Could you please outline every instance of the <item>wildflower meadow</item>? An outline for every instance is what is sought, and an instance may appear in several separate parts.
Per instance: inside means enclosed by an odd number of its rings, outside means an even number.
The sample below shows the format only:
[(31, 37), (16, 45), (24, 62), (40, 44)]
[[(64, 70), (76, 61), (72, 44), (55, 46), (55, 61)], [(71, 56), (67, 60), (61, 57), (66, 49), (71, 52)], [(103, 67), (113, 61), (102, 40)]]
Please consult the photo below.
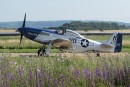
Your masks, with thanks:
[(34, 56), (30, 57), (29, 56), (23, 57), (11, 57), (10, 55), (6, 55), (2, 54), (0, 58), (0, 87), (130, 87), (130, 56), (129, 54), (111, 55), (104, 55), (100, 57), (96, 57), (95, 55), (87, 54), (84, 55), (86, 56), (78, 56), (75, 54), (68, 56), (68, 54), (59, 54), (54, 56), (46, 57), (38, 57)]

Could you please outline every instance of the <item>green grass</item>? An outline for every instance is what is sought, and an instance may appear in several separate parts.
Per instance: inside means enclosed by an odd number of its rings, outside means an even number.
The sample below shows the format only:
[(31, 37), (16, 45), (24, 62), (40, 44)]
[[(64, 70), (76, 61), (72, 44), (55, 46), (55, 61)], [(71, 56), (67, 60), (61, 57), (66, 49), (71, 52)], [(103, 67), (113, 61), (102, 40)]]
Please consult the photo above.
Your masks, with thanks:
[[(10, 53), (37, 53), (38, 49), (0, 49), (0, 53), (7, 53), (5, 52)], [(61, 52), (57, 49), (51, 49), (51, 53), (58, 53)]]
[(15, 39), (19, 40), (20, 38), (20, 36), (0, 36), (0, 40), (4, 40)]
[[(100, 57), (96, 57), (96, 55), (87, 54), (84, 56), (77, 56), (76, 54), (72, 54), (72, 56), (69, 56), (69, 54), (56, 54), (55, 56), (45, 57), (41, 57), (33, 56), (29, 57), (24, 56), (18, 57), (12, 57), (9, 55), (3, 53), (25, 53), (23, 52), (30, 53), (36, 53), (37, 51), (42, 45), (38, 43), (31, 41), (27, 39), (23, 38), (23, 42), (19, 48), (19, 37), (0, 37), (0, 51), (3, 55), (0, 56), (0, 87), (16, 87), (20, 86), (25, 87), (49, 87), (47, 86), (56, 87), (93, 87), (129, 87), (130, 79), (129, 81), (130, 75), (130, 59), (129, 54), (123, 54), (112, 56), (114, 55), (104, 55)], [(130, 39), (129, 36), (123, 36), (123, 52), (130, 52), (130, 48), (129, 43)], [(111, 36), (86, 36), (86, 38), (89, 38), (98, 41), (102, 41), (106, 40)], [(51, 52), (59, 53), (58, 52), (60, 51), (57, 49), (52, 49)]]
[[(17, 52), (15, 50), (17, 49), (18, 52), (31, 52), (29, 53), (33, 52), (37, 52), (36, 49), (38, 50), (38, 49), (43, 45), (36, 42), (29, 40), (28, 39), (24, 37), (21, 45), (19, 47), (19, 38), (21, 37), (17, 36), (13, 37), (15, 36), (12, 36), (8, 37), (10, 36), (5, 37), (3, 36), (1, 37), (0, 38), (0, 52), (2, 52), (4, 48), (5, 49), (6, 49), (10, 52)], [(97, 36), (93, 35), (94, 36), (90, 35), (86, 35), (85, 37), (96, 41), (102, 41), (100, 42), (105, 41), (107, 41), (110, 37), (110, 35), (101, 35)], [(123, 41), (122, 52), (129, 52), (130, 47), (129, 43), (130, 45), (130, 40), (129, 36), (123, 36)], [(54, 48), (53, 46), (52, 49)], [(29, 49), (31, 50), (28, 50)]]
[(85, 35), (86, 38), (91, 39), (97, 41), (106, 41), (112, 36), (108, 35)]

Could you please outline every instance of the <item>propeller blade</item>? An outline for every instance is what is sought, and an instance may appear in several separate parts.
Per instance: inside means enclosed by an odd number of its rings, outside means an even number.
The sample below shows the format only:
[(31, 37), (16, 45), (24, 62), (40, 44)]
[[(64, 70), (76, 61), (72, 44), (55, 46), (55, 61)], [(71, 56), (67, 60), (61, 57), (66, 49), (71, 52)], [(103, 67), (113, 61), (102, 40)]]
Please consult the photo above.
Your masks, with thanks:
[(22, 41), (23, 35), (23, 34), (21, 34), (20, 41), (20, 46)]
[[(24, 34), (25, 23), (26, 23), (26, 13), (25, 12), (24, 21), (23, 22), (22, 28), (19, 28), (19, 32), (21, 33), (21, 36), (20, 36), (20, 44), (19, 45), (21, 45), (22, 39)], [(21, 31), (21, 32), (20, 32)]]
[(22, 27), (23, 29), (25, 27), (26, 17), (26, 12), (24, 18), (24, 19)]

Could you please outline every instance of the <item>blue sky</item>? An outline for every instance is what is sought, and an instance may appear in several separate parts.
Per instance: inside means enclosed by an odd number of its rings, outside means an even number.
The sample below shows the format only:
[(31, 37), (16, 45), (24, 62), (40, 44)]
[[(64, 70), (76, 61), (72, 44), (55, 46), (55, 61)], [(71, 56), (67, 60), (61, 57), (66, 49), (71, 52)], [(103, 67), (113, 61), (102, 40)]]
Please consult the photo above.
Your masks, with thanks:
[(0, 0), (0, 22), (15, 21), (22, 21), (24, 16), (25, 12), (27, 13), (27, 20), (30, 21), (38, 21), (63, 20), (96, 20), (111, 21), (115, 21), (126, 22), (130, 23), (130, 0)]

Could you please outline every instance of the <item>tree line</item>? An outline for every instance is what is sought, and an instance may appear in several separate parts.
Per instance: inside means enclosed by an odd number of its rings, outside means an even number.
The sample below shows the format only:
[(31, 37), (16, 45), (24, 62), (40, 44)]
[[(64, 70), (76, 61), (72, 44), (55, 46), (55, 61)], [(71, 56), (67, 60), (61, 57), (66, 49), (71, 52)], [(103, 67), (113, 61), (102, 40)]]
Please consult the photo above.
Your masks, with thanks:
[(105, 22), (84, 22), (78, 21), (74, 21), (72, 22), (63, 24), (62, 26), (56, 27), (52, 27), (55, 28), (60, 28), (64, 29), (64, 28), (68, 29), (77, 30), (110, 30), (114, 29), (118, 30), (119, 29), (127, 29), (128, 27), (123, 24), (124, 25), (120, 25), (117, 23), (111, 22), (113, 23)]

